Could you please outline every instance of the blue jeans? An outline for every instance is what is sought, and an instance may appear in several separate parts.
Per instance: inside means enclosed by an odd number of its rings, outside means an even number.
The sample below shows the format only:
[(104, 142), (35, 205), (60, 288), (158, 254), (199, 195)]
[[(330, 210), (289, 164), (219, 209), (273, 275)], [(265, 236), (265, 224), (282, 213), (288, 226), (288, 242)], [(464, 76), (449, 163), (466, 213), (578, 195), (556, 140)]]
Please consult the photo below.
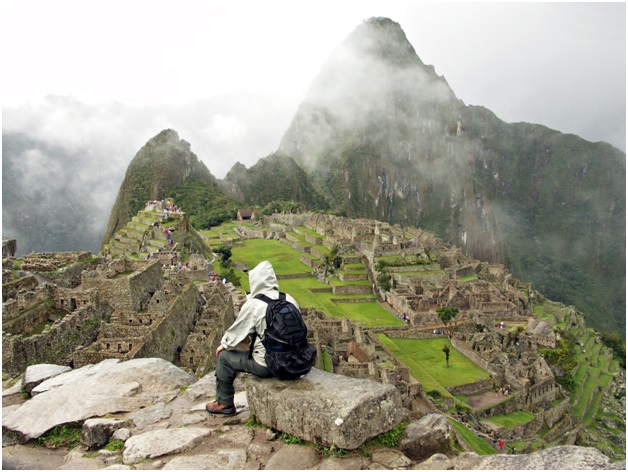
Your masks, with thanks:
[(270, 370), (266, 367), (259, 364), (252, 358), (249, 358), (249, 351), (231, 350), (223, 350), (219, 354), (215, 371), (216, 381), (216, 401), (229, 406), (233, 405), (234, 389), (233, 384), (238, 372), (246, 372), (251, 373), (259, 377), (272, 377)]

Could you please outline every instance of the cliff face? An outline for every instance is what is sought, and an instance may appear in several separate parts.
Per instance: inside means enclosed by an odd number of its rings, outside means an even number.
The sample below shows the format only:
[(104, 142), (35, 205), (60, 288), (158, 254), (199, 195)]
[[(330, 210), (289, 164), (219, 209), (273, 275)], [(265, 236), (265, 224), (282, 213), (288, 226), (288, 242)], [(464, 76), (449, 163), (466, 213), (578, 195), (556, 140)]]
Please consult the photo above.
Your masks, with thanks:
[(280, 152), (294, 158), (307, 172), (314, 186), (327, 200), (330, 206), (347, 214), (424, 227), (462, 248), (468, 256), (507, 264), (519, 279), (533, 281), (535, 287), (554, 299), (570, 303), (597, 317), (591, 320), (597, 327), (625, 331), (625, 154), (605, 143), (591, 143), (572, 135), (565, 135), (539, 125), (505, 123), (483, 107), (466, 106), (432, 67), (422, 63), (397, 23), (380, 17), (365, 21), (334, 51), (321, 70), (278, 147)]
[(164, 130), (146, 143), (138, 152), (129, 165), (126, 174), (111, 212), (108, 225), (103, 238), (103, 244), (109, 241), (112, 235), (126, 224), (139, 210), (143, 209), (148, 200), (171, 197), (173, 192), (186, 182), (197, 181), (212, 189), (218, 190), (216, 180), (207, 168), (190, 149), (190, 143), (180, 139), (175, 130)]

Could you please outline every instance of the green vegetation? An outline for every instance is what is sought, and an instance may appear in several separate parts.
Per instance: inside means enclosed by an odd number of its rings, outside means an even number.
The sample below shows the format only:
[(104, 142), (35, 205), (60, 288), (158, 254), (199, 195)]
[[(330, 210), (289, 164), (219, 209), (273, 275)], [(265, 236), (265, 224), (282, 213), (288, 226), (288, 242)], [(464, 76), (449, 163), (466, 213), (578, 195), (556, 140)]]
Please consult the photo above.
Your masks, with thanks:
[(408, 422), (402, 422), (389, 431), (381, 434), (374, 438), (373, 441), (385, 447), (393, 448), (398, 446), (400, 438), (402, 437), (408, 425)]
[(110, 451), (119, 451), (124, 449), (125, 444), (123, 441), (117, 440), (110, 440), (107, 445), (104, 446), (104, 449)]
[[(452, 346), (450, 350), (450, 367), (446, 366), (442, 350), (444, 342), (448, 342), (447, 338), (439, 338), (422, 340), (401, 338), (389, 338), (383, 334), (377, 334), (378, 339), (385, 345), (405, 364), (409, 367), (413, 377), (422, 382), (427, 374), (432, 382), (438, 379), (437, 385), (444, 387), (450, 387), (472, 383), (481, 378), (489, 378), (488, 374), (464, 356)], [(424, 384), (425, 391), (429, 391), (428, 385)], [(441, 388), (435, 388), (439, 391), (443, 393)]]
[(497, 451), (483, 439), (474, 433), (464, 424), (450, 418), (448, 419), (453, 428), (457, 431), (472, 450), (479, 455), (484, 455), (497, 454)]
[(80, 444), (81, 426), (65, 425), (61, 426), (57, 426), (43, 435), (37, 438), (37, 443), (43, 446), (52, 448), (63, 447), (73, 448)]
[[(447, 332), (451, 337), (451, 333), (448, 327), (449, 323), (457, 316), (459, 312), (458, 308), (450, 307), (441, 307), (436, 310), (439, 317), (443, 323)], [(447, 360), (449, 357), (447, 355)]]
[(320, 369), (325, 371), (328, 372), (333, 373), (333, 365), (331, 357), (327, 350), (323, 348), (321, 351), (320, 365)]
[[(301, 253), (290, 246), (277, 240), (251, 239), (232, 247), (232, 260), (242, 263), (251, 269), (264, 259), (270, 261), (279, 279), (280, 289), (294, 296), (301, 307), (313, 307), (323, 312), (328, 316), (339, 318), (348, 318), (353, 322), (369, 327), (380, 326), (401, 326), (405, 323), (380, 306), (371, 293), (364, 295), (334, 295), (329, 285), (317, 281), (315, 277), (311, 275), (311, 269), (300, 260)], [(242, 290), (249, 290), (248, 276), (243, 272), (234, 270), (240, 278)], [(354, 303), (343, 303), (338, 299), (369, 299), (373, 301)], [(334, 278), (334, 283), (341, 285), (351, 285)], [(299, 275), (295, 278), (282, 278), (287, 275)], [(361, 284), (369, 283), (362, 280)]]
[(615, 332), (602, 332), (601, 335), (602, 342), (613, 351), (613, 355), (619, 362), (620, 366), (624, 369), (626, 368), (626, 344), (619, 334)]
[(245, 426), (252, 428), (262, 427), (263, 425), (261, 422), (254, 413), (252, 410), (247, 421), (245, 424)]
[(302, 439), (292, 435), (284, 432), (281, 435), (282, 440), (287, 444), (298, 444), (300, 445), (305, 443), (306, 442)]
[(508, 414), (491, 416), (489, 419), (489, 421), (497, 424), (502, 426), (507, 429), (510, 429), (516, 426), (525, 424), (531, 421), (535, 418), (535, 415), (529, 412), (520, 410)]

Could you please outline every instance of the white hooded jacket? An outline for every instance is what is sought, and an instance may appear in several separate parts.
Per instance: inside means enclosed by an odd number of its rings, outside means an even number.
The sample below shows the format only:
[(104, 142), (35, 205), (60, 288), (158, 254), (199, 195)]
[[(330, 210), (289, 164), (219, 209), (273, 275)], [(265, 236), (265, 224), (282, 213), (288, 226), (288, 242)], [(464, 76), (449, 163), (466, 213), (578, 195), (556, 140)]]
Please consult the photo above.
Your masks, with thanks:
[[(265, 366), (265, 349), (262, 343), (266, 328), (266, 322), (265, 318), (267, 306), (266, 302), (253, 298), (261, 293), (272, 299), (279, 299), (279, 288), (275, 272), (270, 262), (264, 260), (249, 272), (250, 292), (247, 296), (247, 300), (242, 307), (237, 318), (221, 339), (222, 346), (226, 349), (233, 349), (251, 334), (257, 332), (253, 353), (253, 358), (258, 364)], [(286, 298), (298, 308), (296, 300), (287, 293)]]

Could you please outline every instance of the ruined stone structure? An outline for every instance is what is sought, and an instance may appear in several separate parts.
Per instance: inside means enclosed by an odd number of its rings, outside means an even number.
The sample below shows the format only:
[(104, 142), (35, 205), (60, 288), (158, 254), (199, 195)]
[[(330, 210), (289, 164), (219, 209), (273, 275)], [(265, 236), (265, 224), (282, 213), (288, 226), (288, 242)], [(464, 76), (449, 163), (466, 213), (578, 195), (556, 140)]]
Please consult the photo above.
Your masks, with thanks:
[[(354, 220), (327, 215), (275, 215), (265, 218), (254, 230), (241, 228), (240, 237), (256, 237), (263, 232), (265, 237), (275, 237), (304, 253), (301, 260), (315, 271), (325, 256), (316, 252), (312, 245), (323, 245), (329, 249), (336, 247), (345, 264), (362, 263), (367, 269), (366, 275), (345, 271), (338, 275), (343, 282), (368, 278), (372, 284), (355, 289), (330, 285), (334, 294), (348, 293), (371, 292), (373, 286), (396, 313), (406, 315), (410, 321), (407, 327), (399, 330), (387, 329), (386, 334), (393, 337), (434, 337), (434, 327), (443, 327), (436, 311), (439, 307), (449, 306), (459, 309), (452, 345), (489, 373), (490, 377), (466, 388), (466, 393), (475, 393), (510, 384), (516, 391), (511, 400), (500, 407), (506, 412), (522, 409), (537, 412), (539, 420), (527, 428), (553, 427), (558, 416), (557, 409), (564, 410), (569, 403), (544, 359), (538, 353), (538, 347), (553, 347), (557, 343), (551, 323), (537, 321), (530, 308), (534, 293), (529, 286), (514, 279), (502, 265), (485, 263), (467, 258), (458, 248), (449, 246), (423, 230), (409, 231), (383, 223), (359, 219)], [(411, 405), (420, 398), (429, 403), (418, 383), (409, 377), (409, 372), (374, 336), (375, 330), (355, 326), (347, 320), (328, 319), (314, 311), (307, 319), (313, 342), (319, 350), (319, 364), (323, 350), (331, 357), (334, 373), (395, 384), (401, 390), (404, 404)], [(377, 278), (383, 271), (390, 275), (391, 289), (385, 292), (378, 289)], [(530, 325), (531, 330), (502, 330), (502, 322), (508, 322), (510, 327)], [(297, 226), (303, 226), (315, 234), (303, 232)], [(272, 226), (272, 233), (266, 232)]]
[[(458, 248), (448, 246), (425, 230), (407, 230), (384, 223), (317, 214), (264, 216), (253, 225), (236, 229), (240, 238), (276, 238), (302, 251), (302, 260), (323, 280), (319, 269), (325, 255), (312, 246), (336, 247), (344, 262), (337, 276), (345, 284), (326, 287), (341, 299), (346, 294), (365, 296), (349, 298), (354, 303), (378, 299), (388, 305), (393, 312), (407, 316), (408, 325), (397, 328), (368, 329), (344, 319), (329, 319), (312, 308), (302, 307), (312, 343), (317, 347), (319, 369), (324, 356), (330, 358), (334, 373), (396, 385), (405, 406), (418, 411), (420, 403), (436, 408), (406, 367), (375, 336), (381, 330), (391, 337), (433, 338), (442, 324), (435, 310), (447, 306), (459, 309), (451, 345), (486, 371), (491, 377), (468, 385), (460, 393), (466, 395), (504, 385), (513, 386), (512, 399), (491, 410), (477, 412), (479, 417), (522, 409), (535, 412), (537, 419), (516, 434), (557, 426), (571, 407), (544, 358), (537, 353), (540, 347), (556, 347), (557, 340), (553, 324), (537, 320), (530, 308), (534, 292), (509, 274), (503, 266), (467, 259)], [(32, 271), (3, 283), (3, 367), (16, 372), (30, 364), (43, 362), (66, 363), (77, 367), (110, 358), (160, 357), (173, 362), (199, 378), (215, 368), (214, 352), (225, 329), (233, 322), (246, 297), (229, 284), (209, 281), (203, 256), (190, 257), (190, 270), (171, 269), (172, 261), (180, 261), (176, 246), (151, 250), (161, 231), (153, 234), (155, 213), (142, 211), (114, 240), (105, 257), (95, 260), (90, 254), (32, 255), (25, 261)], [(391, 289), (383, 291), (377, 281), (382, 274), (390, 276)], [(150, 258), (129, 259), (128, 254), (140, 251), (152, 254)], [(574, 315), (566, 309), (560, 320), (568, 324)], [(483, 425), (485, 434), (492, 434), (490, 425)], [(453, 407), (453, 399), (446, 399), (447, 407)], [(503, 321), (508, 322), (509, 329), (502, 329)], [(559, 426), (569, 429), (569, 421)]]
[[(25, 256), (21, 265), (22, 271), (12, 275), (9, 269), (10, 258), (3, 258), (3, 369), (17, 372), (32, 364), (51, 362), (72, 365), (78, 367), (110, 358), (129, 359), (140, 357), (159, 357), (176, 362), (196, 375), (204, 375), (214, 367), (214, 353), (220, 339), (219, 334), (234, 320), (234, 305), (230, 291), (220, 283), (196, 284), (198, 279), (207, 278), (207, 267), (197, 258), (191, 257), (191, 270), (175, 268), (168, 263), (181, 260), (176, 245), (172, 244), (165, 250), (159, 249), (143, 260), (128, 258), (133, 253), (152, 250), (154, 239), (160, 244), (169, 236), (156, 224), (162, 203), (154, 202), (151, 209), (142, 212), (113, 238), (114, 242), (99, 259), (87, 252), (69, 253), (36, 253)], [(185, 219), (185, 213), (174, 212), (175, 217)], [(143, 249), (135, 244), (144, 244)]]

